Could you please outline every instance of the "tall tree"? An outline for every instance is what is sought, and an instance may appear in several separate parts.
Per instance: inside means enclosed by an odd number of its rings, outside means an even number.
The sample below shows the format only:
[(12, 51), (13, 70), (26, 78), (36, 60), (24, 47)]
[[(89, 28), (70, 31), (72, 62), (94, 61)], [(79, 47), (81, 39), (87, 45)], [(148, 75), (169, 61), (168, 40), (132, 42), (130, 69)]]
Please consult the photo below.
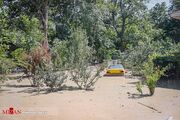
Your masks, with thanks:
[(44, 33), (44, 40), (42, 42), (43, 47), (46, 47), (44, 48), (49, 49), (48, 40), (48, 12), (49, 4), (49, 0), (31, 0), (32, 4), (36, 7), (39, 18), (39, 21), (40, 19), (42, 25), (42, 29)]
[(110, 18), (112, 22), (111, 21), (112, 26), (114, 29), (116, 33), (118, 38), (119, 38), (119, 41), (117, 42), (118, 46), (117, 46), (120, 50), (124, 51), (125, 49), (125, 41), (124, 34), (126, 30), (126, 27), (131, 24), (136, 23), (138, 19), (142, 17), (142, 14), (146, 8), (145, 3), (146, 0), (115, 0), (111, 0), (110, 5), (110, 10), (111, 18)]
[[(12, 23), (11, 21), (10, 24), (12, 27), (14, 23), (13, 22), (15, 18), (15, 20), (21, 16), (23, 14), (28, 15), (30, 19), (34, 16), (38, 18), (39, 19), (41, 23), (40, 27), (42, 30), (44, 34), (44, 41), (43, 39), (42, 43), (44, 47), (49, 47), (48, 42), (48, 19), (49, 5), (50, 7), (53, 3), (58, 1), (40, 0), (4, 0), (4, 6), (8, 6), (7, 7), (9, 10), (9, 18), (12, 19)], [(61, 0), (59, 0), (60, 3)]]
[(180, 8), (180, 1), (178, 0), (171, 0), (172, 6), (171, 5), (170, 9), (176, 11), (174, 10), (179, 10)]
[[(162, 4), (157, 3), (150, 11), (150, 17), (152, 21), (152, 22), (155, 26), (155, 27), (159, 29), (159, 28), (163, 30), (163, 34), (161, 36), (165, 37), (164, 38), (168, 37), (172, 38), (175, 42), (179, 42), (180, 41), (179, 37), (180, 39), (180, 28), (179, 30), (180, 25), (180, 21), (170, 17), (169, 14), (170, 12), (171, 14), (173, 10), (172, 7), (174, 6), (173, 3), (169, 10), (168, 9), (165, 3), (165, 2), (161, 3)], [(174, 2), (177, 6), (178, 2), (176, 3), (174, 0)]]
[(166, 25), (163, 24), (166, 22), (167, 22), (168, 17), (168, 13), (167, 9), (166, 4), (165, 2), (160, 3), (162, 4), (158, 3), (150, 10), (150, 14), (154, 24), (158, 27), (162, 27), (161, 28)]

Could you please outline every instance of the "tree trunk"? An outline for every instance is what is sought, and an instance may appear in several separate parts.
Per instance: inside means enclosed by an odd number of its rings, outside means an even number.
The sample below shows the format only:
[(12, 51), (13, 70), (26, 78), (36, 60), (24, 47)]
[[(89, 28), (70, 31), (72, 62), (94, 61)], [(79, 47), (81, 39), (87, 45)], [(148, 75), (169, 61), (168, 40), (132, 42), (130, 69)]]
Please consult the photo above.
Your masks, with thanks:
[(48, 14), (49, 0), (39, 0), (41, 1), (35, 0), (37, 1), (32, 1), (32, 2), (36, 7), (36, 9), (38, 9), (39, 20), (41, 21), (41, 28), (44, 34), (44, 38), (42, 42), (42, 46), (47, 49), (49, 49), (48, 38)]
[[(50, 48), (48, 42), (48, 14), (49, 2), (51, 1), (47, 0), (41, 0), (39, 7), (38, 12), (42, 26), (41, 25), (42, 29), (43, 33), (44, 33), (44, 37), (41, 44), (42, 45), (42, 49), (44, 54), (44, 56), (49, 63), (51, 61), (51, 57)], [(38, 5), (37, 6), (38, 8)]]
[(155, 87), (149, 87), (150, 96), (154, 95), (155, 89)]
[(42, 19), (43, 28), (44, 36), (44, 40), (42, 42), (42, 46), (47, 50), (49, 50), (48, 37), (48, 4), (49, 0), (45, 0), (44, 3), (43, 7), (42, 8), (42, 16), (43, 14)]
[(44, 24), (44, 31), (45, 39), (48, 40), (48, 0), (45, 0), (44, 13), (45, 22), (44, 20), (45, 23)]
[(124, 37), (125, 29), (126, 18), (124, 17), (122, 17), (122, 21), (121, 32), (120, 37), (121, 41), (122, 45), (121, 43), (121, 49), (120, 47), (121, 51), (124, 51), (125, 47)]

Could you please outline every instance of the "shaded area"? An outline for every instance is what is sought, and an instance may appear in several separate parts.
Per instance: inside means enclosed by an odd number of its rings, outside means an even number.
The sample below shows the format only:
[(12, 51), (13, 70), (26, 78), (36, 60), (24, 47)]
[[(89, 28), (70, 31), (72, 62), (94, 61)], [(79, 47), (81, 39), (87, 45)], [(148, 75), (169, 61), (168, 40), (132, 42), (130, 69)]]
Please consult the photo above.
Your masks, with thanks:
[[(13, 88), (24, 88), (26, 89), (22, 89), (18, 90), (18, 89), (14, 91), (12, 91), (8, 89), (8, 90), (4, 89), (1, 89), (0, 92), (2, 91), (2, 92), (6, 91), (4, 92), (8, 91), (6, 92), (10, 94), (17, 93), (25, 93), (32, 94), (32, 96), (37, 95), (43, 94), (47, 94), (61, 91), (70, 91), (85, 90), (80, 88), (79, 87), (73, 86), (69, 86), (63, 85), (63, 86), (52, 90), (51, 88), (46, 87), (40, 88), (39, 92), (38, 89), (38, 87), (35, 87), (31, 85), (3, 85), (3, 87), (7, 87), (8, 88), (8, 87)], [(95, 89), (93, 88), (91, 89), (86, 90), (87, 91), (92, 91)]]
[(105, 77), (121, 77), (122, 76), (123, 77), (125, 75), (117, 74), (106, 74), (102, 76)]
[[(158, 81), (156, 86), (158, 87), (170, 89), (175, 89), (180, 90), (180, 80), (176, 79), (172, 79), (171, 77), (171, 79), (168, 77), (163, 77), (159, 80)], [(145, 79), (141, 77), (140, 77), (137, 79), (141, 81), (144, 86), (146, 83)], [(134, 81), (136, 82), (128, 82), (128, 84), (132, 84), (136, 85), (139, 81)], [(134, 78), (132, 77), (127, 77), (130, 78)]]
[(127, 92), (129, 100), (130, 99), (138, 99), (146, 97), (152, 97), (148, 94), (139, 94)]
[(159, 87), (171, 89), (175, 89), (180, 90), (180, 80), (174, 79), (160, 79), (157, 84), (157, 87)]
[(0, 85), (3, 87), (9, 87), (18, 88), (31, 87), (35, 87), (32, 85), (21, 85), (11, 84), (13, 85), (8, 84), (6, 85)]
[[(180, 90), (180, 80), (172, 79), (160, 79), (159, 81), (158, 79), (157, 86), (158, 87), (170, 89), (175, 89)], [(136, 85), (138, 82), (138, 81), (134, 82), (128, 82), (128, 84), (132, 84)], [(142, 79), (142, 83), (145, 84), (147, 84), (144, 82), (146, 81)]]
[(170, 57), (170, 55), (168, 56), (158, 57), (158, 58), (154, 60), (155, 64), (161, 67), (164, 67), (170, 65), (170, 67), (166, 72), (165, 74), (167, 75), (163, 77), (165, 77), (171, 79), (175, 79), (179, 80), (180, 78), (180, 52), (175, 52), (177, 53), (173, 53)]
[(10, 91), (10, 89), (0, 89), (0, 93), (3, 92)]

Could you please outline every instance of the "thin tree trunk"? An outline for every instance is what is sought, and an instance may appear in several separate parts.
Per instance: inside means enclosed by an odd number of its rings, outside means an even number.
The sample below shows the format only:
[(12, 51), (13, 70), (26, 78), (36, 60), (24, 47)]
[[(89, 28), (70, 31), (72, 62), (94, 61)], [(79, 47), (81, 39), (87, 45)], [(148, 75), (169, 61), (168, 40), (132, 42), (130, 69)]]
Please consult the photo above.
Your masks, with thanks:
[(43, 14), (42, 18), (43, 28), (44, 36), (44, 40), (42, 41), (42, 45), (45, 49), (49, 50), (48, 37), (48, 4), (49, 0), (45, 0), (44, 3), (42, 10), (42, 16)]
[(48, 40), (48, 0), (45, 0), (44, 13), (45, 17), (43, 18), (45, 18), (44, 31), (45, 39)]
[(121, 44), (120, 49), (122, 51), (124, 51), (124, 46), (125, 48), (124, 41), (124, 37), (125, 27), (126, 23), (125, 25), (126, 21), (126, 16), (124, 12), (125, 12), (124, 2), (125, 1), (121, 0), (119, 4), (120, 5), (121, 17), (122, 23), (121, 28), (120, 37), (119, 35), (121, 42), (120, 40)]
[(48, 41), (48, 14), (49, 2), (51, 1), (47, 0), (32, 0), (32, 2), (38, 11), (39, 19), (41, 22), (41, 27), (44, 34), (44, 41)]
[(125, 28), (126, 18), (122, 17), (122, 22), (121, 31), (121, 35), (120, 33), (121, 37), (120, 35), (121, 41), (122, 45), (121, 43), (121, 49), (120, 47), (121, 51), (124, 51), (125, 48), (124, 37)]

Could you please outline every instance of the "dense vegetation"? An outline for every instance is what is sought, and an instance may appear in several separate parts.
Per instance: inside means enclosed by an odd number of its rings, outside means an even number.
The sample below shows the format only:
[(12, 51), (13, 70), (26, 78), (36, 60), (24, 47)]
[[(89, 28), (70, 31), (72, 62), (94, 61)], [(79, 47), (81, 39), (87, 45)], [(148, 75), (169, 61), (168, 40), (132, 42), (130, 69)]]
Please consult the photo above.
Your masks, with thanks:
[[(176, 0), (173, 1), (171, 6), (168, 9), (165, 3), (157, 3), (152, 9), (148, 10), (146, 4), (148, 0), (135, 0), (131, 1), (127, 0), (50, 0), (0, 0), (0, 69), (0, 73), (4, 75), (22, 69), (28, 74), (32, 76), (38, 75), (32, 79), (34, 79), (33, 83), (37, 85), (38, 81), (36, 77), (41, 73), (40, 78), (46, 77), (45, 83), (53, 88), (54, 81), (51, 79), (57, 79), (56, 75), (50, 76), (44, 74), (40, 71), (53, 73), (59, 71), (70, 70), (73, 77), (73, 81), (80, 87), (88, 88), (90, 84), (94, 84), (94, 79), (99, 76), (99, 67), (97, 72), (89, 82), (88, 66), (92, 65), (96, 63), (101, 63), (106, 60), (116, 59), (120, 59), (126, 68), (132, 69), (134, 74), (143, 75), (146, 77), (149, 70), (146, 70), (147, 66), (154, 67), (153, 69), (164, 67), (171, 63), (171, 69), (175, 70), (178, 77), (180, 54), (180, 20), (173, 19), (169, 15), (172, 11), (180, 9), (180, 3)], [(62, 74), (59, 76), (65, 76), (60, 79), (61, 82), (67, 77)], [(86, 81), (83, 83), (79, 83), (79, 80)], [(152, 60), (150, 56), (156, 56)]]

